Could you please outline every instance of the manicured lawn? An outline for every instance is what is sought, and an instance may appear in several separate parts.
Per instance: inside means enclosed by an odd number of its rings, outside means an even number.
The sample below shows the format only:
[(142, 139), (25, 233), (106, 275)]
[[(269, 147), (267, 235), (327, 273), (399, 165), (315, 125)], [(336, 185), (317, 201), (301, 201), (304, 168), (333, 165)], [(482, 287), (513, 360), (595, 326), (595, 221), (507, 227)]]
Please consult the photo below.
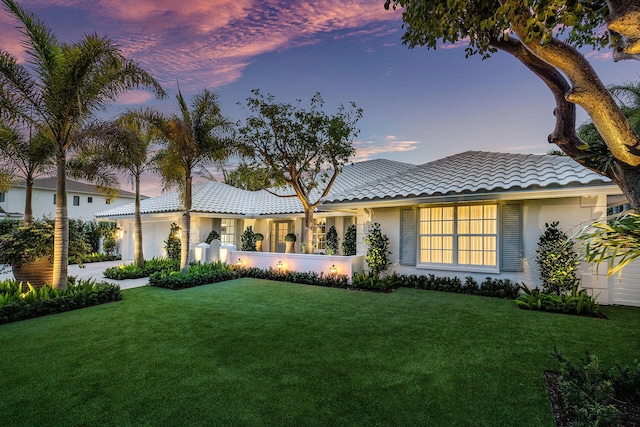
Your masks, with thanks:
[(248, 279), (243, 279), (179, 291), (147, 287), (124, 291), (124, 301), (0, 326), (0, 422), (3, 426), (142, 425), (340, 425), (527, 426), (554, 425), (544, 385), (543, 370), (556, 367), (548, 356), (554, 345), (566, 356), (576, 357), (589, 348), (607, 363), (624, 362), (640, 357), (640, 309), (611, 307), (604, 310), (609, 320), (576, 317), (518, 310), (512, 301), (407, 289), (384, 295)]

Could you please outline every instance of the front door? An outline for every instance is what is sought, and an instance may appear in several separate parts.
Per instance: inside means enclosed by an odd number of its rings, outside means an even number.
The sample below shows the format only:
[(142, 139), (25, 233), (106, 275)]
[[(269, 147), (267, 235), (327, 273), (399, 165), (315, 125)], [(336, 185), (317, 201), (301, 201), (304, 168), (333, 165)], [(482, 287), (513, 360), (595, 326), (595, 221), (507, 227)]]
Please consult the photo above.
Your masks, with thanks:
[(286, 247), (285, 236), (289, 233), (290, 227), (290, 221), (275, 221), (272, 223), (271, 238), (271, 245), (272, 251), (280, 253), (285, 253)]

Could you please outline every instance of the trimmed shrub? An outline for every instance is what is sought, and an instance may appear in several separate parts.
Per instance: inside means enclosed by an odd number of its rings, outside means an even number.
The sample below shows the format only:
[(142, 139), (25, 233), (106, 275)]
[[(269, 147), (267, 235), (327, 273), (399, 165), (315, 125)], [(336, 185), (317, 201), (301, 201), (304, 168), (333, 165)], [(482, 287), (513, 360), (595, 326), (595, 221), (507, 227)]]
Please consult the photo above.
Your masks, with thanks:
[(248, 226), (242, 234), (241, 237), (241, 251), (256, 251), (256, 238), (255, 234), (252, 229), (252, 226)]
[(545, 223), (545, 232), (540, 236), (536, 253), (536, 258), (540, 271), (540, 276), (543, 282), (543, 288), (545, 293), (554, 293), (558, 295), (569, 292), (577, 283), (578, 256), (574, 249), (574, 242), (562, 231), (558, 229), (558, 222), (552, 222), (551, 224)]
[(134, 263), (111, 267), (104, 270), (103, 275), (108, 278), (117, 280), (132, 279), (147, 277), (156, 272), (166, 271), (169, 272), (180, 270), (179, 261), (170, 259), (156, 258), (155, 257), (150, 260), (145, 260), (144, 266), (140, 268)]
[(365, 243), (368, 247), (366, 256), (366, 260), (370, 273), (376, 277), (379, 277), (380, 273), (388, 269), (391, 263), (389, 258), (391, 254), (389, 247), (389, 238), (381, 232), (381, 227), (379, 223), (373, 223), (371, 229), (365, 237)]
[(347, 227), (342, 245), (342, 254), (345, 256), (351, 256), (356, 255), (357, 236), (356, 231), (357, 230), (356, 225), (352, 224)]
[(205, 241), (208, 244), (212, 244), (210, 243), (214, 240), (220, 240), (220, 235), (217, 231), (213, 230), (209, 233), (209, 234)]
[(285, 242), (296, 242), (297, 238), (295, 234), (293, 233), (289, 233), (285, 235)]
[(338, 255), (339, 251), (339, 240), (337, 232), (335, 226), (331, 226), (327, 232), (326, 237), (326, 251), (325, 249), (327, 255)]
[(180, 261), (181, 241), (179, 235), (180, 231), (180, 227), (176, 223), (172, 223), (170, 227), (170, 231), (167, 240), (164, 241), (164, 247), (168, 258), (176, 261)]

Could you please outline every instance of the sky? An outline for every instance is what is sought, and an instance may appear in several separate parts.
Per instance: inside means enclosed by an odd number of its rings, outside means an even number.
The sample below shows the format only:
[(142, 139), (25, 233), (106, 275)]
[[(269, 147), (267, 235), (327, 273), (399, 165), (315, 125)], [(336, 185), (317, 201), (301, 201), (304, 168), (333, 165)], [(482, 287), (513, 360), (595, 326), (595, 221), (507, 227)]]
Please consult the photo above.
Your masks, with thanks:
[[(224, 115), (242, 121), (248, 114), (243, 107), (253, 88), (274, 95), (277, 101), (293, 103), (300, 99), (306, 107), (314, 93), (320, 92), (325, 100), (325, 111), (331, 115), (340, 105), (354, 102), (365, 111), (358, 124), (359, 134), (353, 142), (358, 151), (354, 161), (381, 158), (420, 164), (468, 150), (542, 154), (554, 148), (546, 140), (554, 125), (553, 97), (544, 84), (514, 58), (501, 52), (484, 61), (477, 57), (465, 58), (464, 45), (441, 47), (435, 50), (420, 48), (410, 49), (402, 43), (401, 11), (386, 11), (382, 0), (180, 0), (24, 0), (20, 4), (38, 16), (62, 41), (71, 43), (90, 33), (106, 36), (117, 42), (128, 57), (137, 61), (157, 78), (170, 96), (164, 100), (156, 100), (149, 92), (135, 91), (124, 94), (106, 114), (113, 116), (127, 108), (140, 106), (151, 107), (165, 113), (176, 112), (177, 82), (187, 99), (204, 88), (218, 92)], [(640, 75), (640, 61), (613, 62), (610, 51), (586, 51), (586, 55), (606, 85), (637, 81)], [(0, 46), (23, 61), (25, 57), (15, 22), (3, 9), (0, 13)], [(141, 191), (150, 196), (160, 193), (159, 177), (146, 176)], [(587, 122), (588, 116), (579, 110), (578, 123)], [(130, 189), (131, 184), (123, 181), (123, 189)]]

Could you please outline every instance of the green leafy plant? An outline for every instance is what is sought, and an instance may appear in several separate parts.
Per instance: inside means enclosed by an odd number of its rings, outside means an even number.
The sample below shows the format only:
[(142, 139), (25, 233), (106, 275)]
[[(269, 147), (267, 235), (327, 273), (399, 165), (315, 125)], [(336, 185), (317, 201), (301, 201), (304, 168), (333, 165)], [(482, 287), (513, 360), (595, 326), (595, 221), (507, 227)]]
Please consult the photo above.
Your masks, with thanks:
[(180, 261), (181, 250), (180, 231), (180, 227), (176, 223), (172, 223), (170, 227), (168, 238), (164, 242), (164, 246), (168, 259)]
[(55, 289), (48, 285), (39, 288), (35, 288), (29, 284), (18, 283), (14, 280), (7, 280), (0, 282), (0, 323), (7, 323), (81, 308), (109, 302), (122, 300), (122, 295), (119, 286), (104, 282), (99, 284), (94, 280), (80, 280), (76, 283), (75, 278), (70, 276), (68, 286), (65, 290)]
[(114, 267), (107, 268), (103, 273), (104, 276), (111, 279), (120, 280), (147, 277), (156, 272), (167, 271), (179, 271), (179, 261), (174, 259), (155, 258), (155, 257), (150, 260), (145, 260), (144, 266), (141, 268), (136, 265), (136, 263), (126, 264)]
[(577, 278), (578, 256), (574, 249), (574, 242), (562, 231), (558, 229), (558, 222), (552, 222), (551, 224), (545, 223), (545, 232), (540, 236), (536, 253), (536, 258), (540, 271), (540, 276), (543, 282), (543, 288), (546, 293), (554, 293), (558, 295), (568, 292), (575, 286), (578, 280)]
[(242, 234), (241, 237), (241, 251), (256, 251), (256, 242), (257, 240), (254, 232), (253, 231), (252, 226), (248, 226)]
[(326, 251), (325, 249), (327, 255), (337, 255), (339, 251), (339, 240), (337, 232), (335, 226), (330, 226), (327, 232), (326, 237)]
[[(555, 347), (550, 357), (556, 361), (560, 368), (562, 393), (565, 400), (565, 405), (572, 418), (572, 425), (581, 426), (619, 426), (619, 412), (614, 404), (622, 399), (627, 400), (629, 396), (624, 394), (623, 390), (616, 390), (614, 384), (620, 381), (623, 371), (627, 373), (634, 371), (629, 368), (618, 370), (618, 374), (613, 370), (604, 368), (599, 358), (587, 351), (582, 358), (576, 363), (569, 361)], [(639, 372), (636, 368), (635, 375)]]
[(523, 309), (532, 310), (597, 317), (601, 315), (600, 306), (585, 290), (578, 290), (576, 285), (570, 292), (560, 295), (543, 293), (537, 288), (530, 289), (522, 284), (523, 292), (515, 301), (519, 308)]
[(264, 235), (261, 233), (254, 233), (256, 241), (264, 241)]
[(297, 238), (295, 234), (293, 233), (289, 233), (285, 235), (285, 242), (296, 242)]
[(389, 258), (391, 254), (389, 247), (389, 238), (381, 232), (381, 227), (379, 223), (373, 223), (371, 228), (365, 238), (365, 243), (368, 247), (366, 256), (366, 260), (370, 273), (377, 277), (390, 266), (391, 263)]
[(345, 256), (351, 256), (356, 255), (356, 241), (357, 237), (356, 232), (356, 225), (352, 224), (347, 227), (342, 245), (342, 254)]

